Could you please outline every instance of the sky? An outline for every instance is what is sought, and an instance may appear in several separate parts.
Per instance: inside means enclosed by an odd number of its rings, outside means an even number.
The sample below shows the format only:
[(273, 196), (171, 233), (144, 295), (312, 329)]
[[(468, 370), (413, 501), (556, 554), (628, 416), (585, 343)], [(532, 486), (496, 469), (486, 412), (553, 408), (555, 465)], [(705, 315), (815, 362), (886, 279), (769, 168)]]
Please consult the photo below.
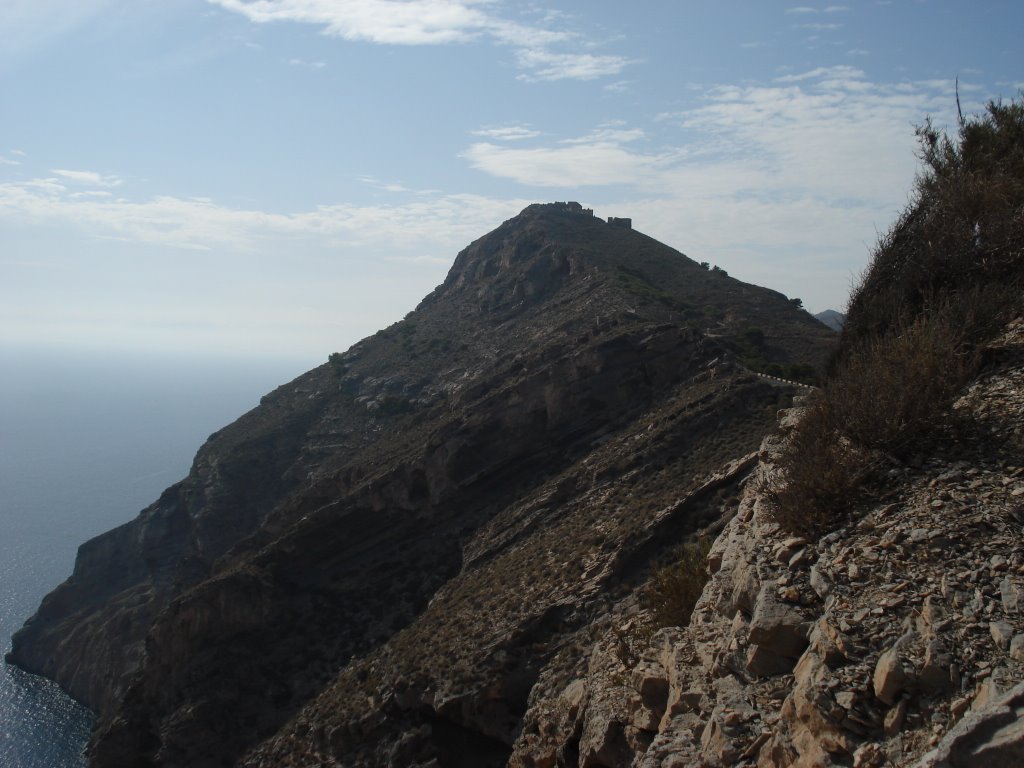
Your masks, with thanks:
[(956, 128), (956, 79), (964, 113), (977, 112), (989, 99), (1014, 99), (1024, 85), (1024, 2), (934, 0), (845, 1), (554, 0), (0, 0), (0, 346), (292, 359), (314, 364), (402, 317), (441, 282), (459, 250), (535, 201), (578, 200), (602, 216), (632, 216), (634, 228), (733, 275), (802, 299), (808, 310), (841, 309), (876, 240), (908, 202), (918, 165), (914, 127), (930, 117), (938, 127)]

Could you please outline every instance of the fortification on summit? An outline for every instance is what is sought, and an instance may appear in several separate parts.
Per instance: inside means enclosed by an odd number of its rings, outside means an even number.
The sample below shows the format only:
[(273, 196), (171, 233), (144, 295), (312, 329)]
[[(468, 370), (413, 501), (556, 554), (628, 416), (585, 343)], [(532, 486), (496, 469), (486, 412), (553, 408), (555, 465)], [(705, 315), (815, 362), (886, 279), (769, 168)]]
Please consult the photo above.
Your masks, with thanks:
[[(573, 201), (564, 202), (560, 201), (549, 204), (555, 209), (587, 216), (594, 217), (594, 212), (592, 208), (584, 208), (579, 202)], [(610, 226), (627, 229), (632, 229), (632, 219), (627, 217), (608, 217), (607, 222)]]

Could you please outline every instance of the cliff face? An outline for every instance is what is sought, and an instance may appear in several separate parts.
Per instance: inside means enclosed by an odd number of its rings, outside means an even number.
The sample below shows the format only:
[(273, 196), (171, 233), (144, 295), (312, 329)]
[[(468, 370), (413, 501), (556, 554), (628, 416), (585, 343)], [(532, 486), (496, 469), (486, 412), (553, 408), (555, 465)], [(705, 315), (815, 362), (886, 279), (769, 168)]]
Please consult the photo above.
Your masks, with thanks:
[(780, 295), (706, 270), (652, 239), (557, 204), (531, 207), (460, 253), (447, 279), (406, 318), (265, 397), (259, 407), (211, 437), (199, 451), (190, 474), (130, 523), (82, 545), (72, 577), (51, 594), (14, 640), (11, 661), (53, 678), (100, 715), (91, 755), (95, 766), (358, 763), (406, 765), (435, 758), (443, 765), (501, 765), (512, 755), (539, 682), (564, 679), (588, 659), (591, 640), (612, 618), (611, 608), (645, 579), (650, 566), (689, 532), (715, 524), (751, 465), (748, 459), (795, 387), (756, 377), (739, 360), (796, 369), (822, 361), (831, 333)]

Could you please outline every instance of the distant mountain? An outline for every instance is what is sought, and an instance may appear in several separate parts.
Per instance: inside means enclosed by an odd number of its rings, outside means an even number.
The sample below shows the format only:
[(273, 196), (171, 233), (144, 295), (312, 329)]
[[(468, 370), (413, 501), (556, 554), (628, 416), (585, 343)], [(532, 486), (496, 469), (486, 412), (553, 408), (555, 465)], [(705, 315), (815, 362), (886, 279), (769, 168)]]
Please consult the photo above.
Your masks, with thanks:
[(749, 471), (762, 438), (797, 388), (752, 373), (811, 377), (830, 351), (835, 336), (780, 293), (734, 280), (630, 228), (626, 218), (606, 224), (575, 203), (532, 205), (459, 253), (445, 281), (405, 318), (264, 397), (258, 407), (210, 437), (197, 453), (191, 472), (131, 522), (81, 545), (73, 575), (49, 595), (13, 642), (10, 661), (54, 679), (100, 716), (91, 751), (92, 766), (321, 765), (503, 765), (509, 759), (537, 680), (551, 684), (587, 662), (588, 638), (611, 621), (612, 612), (689, 533), (715, 527)]
[(836, 331), (841, 331), (846, 320), (846, 315), (831, 309), (815, 314), (814, 317), (822, 323)]

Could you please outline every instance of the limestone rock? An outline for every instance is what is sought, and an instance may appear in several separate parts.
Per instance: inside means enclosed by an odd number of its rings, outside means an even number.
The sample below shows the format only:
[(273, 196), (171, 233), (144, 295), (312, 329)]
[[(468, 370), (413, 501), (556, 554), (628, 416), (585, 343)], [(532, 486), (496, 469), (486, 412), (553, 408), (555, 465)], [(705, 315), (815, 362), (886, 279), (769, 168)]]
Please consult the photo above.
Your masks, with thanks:
[(916, 763), (915, 768), (974, 768), (979, 765), (988, 768), (1018, 768), (1024, 764), (1024, 682), (997, 700), (977, 711), (973, 711), (965, 717), (944, 737), (936, 748)]
[(875, 695), (883, 702), (889, 705), (895, 704), (896, 698), (906, 685), (907, 679), (898, 650), (894, 648), (888, 650), (880, 656), (874, 671), (872, 682)]
[(758, 594), (749, 627), (748, 642), (758, 648), (753, 660), (754, 668), (750, 667), (752, 657), (748, 657), (748, 669), (762, 669), (770, 665), (766, 659), (770, 655), (778, 659), (778, 666), (783, 667), (789, 662), (790, 668), (806, 647), (808, 643), (808, 623), (802, 614), (790, 605), (782, 602), (776, 597), (776, 584), (767, 583), (762, 586)]

